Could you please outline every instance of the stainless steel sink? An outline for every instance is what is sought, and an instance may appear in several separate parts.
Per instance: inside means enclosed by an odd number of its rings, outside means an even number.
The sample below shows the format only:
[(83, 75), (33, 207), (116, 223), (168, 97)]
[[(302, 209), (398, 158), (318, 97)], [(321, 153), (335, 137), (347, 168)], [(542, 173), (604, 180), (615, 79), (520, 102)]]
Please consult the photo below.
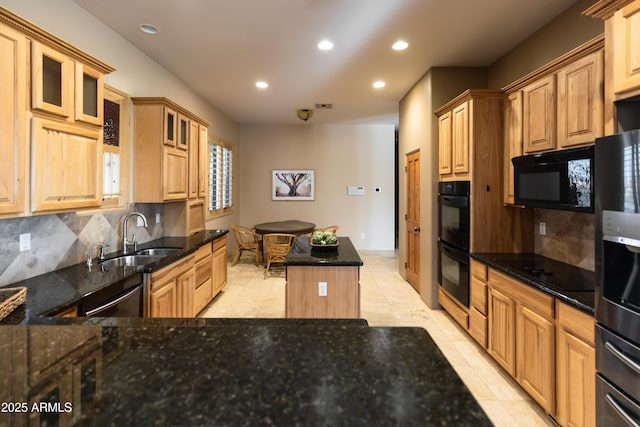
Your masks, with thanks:
[(177, 252), (181, 250), (181, 248), (149, 248), (147, 249), (143, 249), (136, 252), (136, 255), (140, 255), (145, 256), (143, 255), (156, 256), (164, 256), (172, 254)]
[(151, 255), (135, 254), (133, 255), (125, 255), (101, 261), (98, 265), (107, 270), (114, 268), (130, 267), (139, 270), (143, 270), (144, 266), (158, 261), (166, 255)]

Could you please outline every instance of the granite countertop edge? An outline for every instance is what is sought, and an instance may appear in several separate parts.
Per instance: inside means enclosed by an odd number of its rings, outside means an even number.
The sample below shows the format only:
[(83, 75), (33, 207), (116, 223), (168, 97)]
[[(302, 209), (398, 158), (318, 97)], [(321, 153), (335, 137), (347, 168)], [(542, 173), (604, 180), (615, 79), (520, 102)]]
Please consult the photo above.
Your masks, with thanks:
[(338, 241), (339, 245), (335, 248), (322, 248), (312, 247), (308, 236), (301, 236), (296, 238), (288, 255), (285, 261), (285, 266), (355, 266), (360, 267), (364, 264), (349, 237), (338, 237)]
[[(178, 247), (182, 250), (166, 256), (156, 262), (146, 265), (143, 270), (137, 272), (133, 269), (125, 271), (117, 269), (104, 275), (104, 279), (92, 285), (92, 275), (97, 275), (101, 273), (94, 264), (93, 270), (88, 270), (85, 263), (80, 263), (6, 285), (0, 288), (27, 287), (26, 302), (0, 321), (0, 324), (14, 324), (22, 322), (26, 319), (41, 316), (51, 316), (77, 305), (89, 296), (97, 292), (106, 290), (113, 286), (121, 286), (128, 281), (134, 281), (137, 276), (141, 283), (143, 274), (156, 271), (192, 254), (202, 246), (227, 234), (230, 230), (207, 230), (192, 236), (176, 237), (163, 237), (140, 244), (138, 251), (148, 248)], [(111, 259), (124, 255), (122, 251), (117, 251), (106, 255), (105, 260)], [(43, 292), (55, 296), (54, 298), (43, 296)]]
[(569, 305), (593, 316), (595, 314), (594, 303), (594, 292), (566, 291), (559, 289), (553, 288), (544, 283), (533, 278), (520, 273), (519, 271), (508, 266), (495, 259), (496, 253), (470, 253), (470, 257), (488, 265), (510, 276), (519, 280), (524, 283), (556, 298)]

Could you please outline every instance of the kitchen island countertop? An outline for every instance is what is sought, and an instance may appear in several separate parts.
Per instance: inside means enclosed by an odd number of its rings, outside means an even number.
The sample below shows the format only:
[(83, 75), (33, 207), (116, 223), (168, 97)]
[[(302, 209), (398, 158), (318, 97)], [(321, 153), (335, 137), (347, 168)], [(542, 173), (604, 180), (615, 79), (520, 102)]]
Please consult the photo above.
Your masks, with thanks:
[[(80, 425), (98, 426), (127, 425), (149, 426), (154, 425), (288, 425), (292, 426), (339, 425), (359, 426), (380, 425), (420, 425), (491, 426), (487, 416), (425, 330), (412, 327), (370, 327), (362, 320), (237, 319), (115, 319), (111, 318), (69, 319), (39, 319), (31, 325), (0, 326), (0, 355), (12, 354), (18, 366), (1, 366), (2, 376), (24, 393), (5, 397), (15, 402), (26, 401), (33, 395), (28, 388), (28, 364), (42, 352), (64, 347), (74, 355), (86, 350), (73, 350), (68, 341), (77, 339), (101, 354), (97, 359), (97, 379), (88, 371), (75, 386), (84, 391), (90, 390), (91, 404), (70, 402), (71, 414)], [(65, 366), (53, 366), (42, 372), (64, 372)], [(38, 341), (34, 339), (44, 329), (48, 338)], [(30, 416), (26, 414), (11, 414), (16, 418)], [(77, 390), (64, 390), (70, 396)], [(32, 337), (21, 341), (20, 336)]]

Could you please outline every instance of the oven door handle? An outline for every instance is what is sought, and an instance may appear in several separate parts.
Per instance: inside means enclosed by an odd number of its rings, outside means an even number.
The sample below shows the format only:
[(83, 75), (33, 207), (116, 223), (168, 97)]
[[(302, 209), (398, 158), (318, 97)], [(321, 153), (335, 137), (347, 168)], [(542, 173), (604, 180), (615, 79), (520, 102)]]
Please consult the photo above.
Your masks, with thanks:
[(632, 359), (626, 355), (613, 344), (608, 341), (605, 343), (605, 347), (610, 353), (635, 372), (640, 375), (640, 365)]
[(91, 310), (89, 310), (84, 314), (89, 318), (95, 314), (108, 309), (118, 304), (128, 298), (135, 293), (140, 291), (140, 287), (136, 286), (134, 289), (107, 303)]
[(606, 401), (625, 422), (631, 427), (640, 427), (640, 424), (634, 421), (634, 420), (615, 399), (614, 397), (607, 393), (605, 397)]

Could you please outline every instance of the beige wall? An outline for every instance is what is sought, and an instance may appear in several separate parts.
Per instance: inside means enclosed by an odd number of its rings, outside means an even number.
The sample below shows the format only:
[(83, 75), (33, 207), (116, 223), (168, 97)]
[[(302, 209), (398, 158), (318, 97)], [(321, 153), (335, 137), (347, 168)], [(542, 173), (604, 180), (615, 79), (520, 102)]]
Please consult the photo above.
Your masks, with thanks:
[[(437, 119), (433, 112), (468, 88), (482, 88), (486, 86), (487, 79), (486, 68), (433, 68), (427, 72), (400, 102), (399, 127), (399, 170), (404, 171), (406, 154), (420, 149), (420, 229), (420, 296), (432, 308), (438, 307), (437, 296), (437, 225), (437, 157), (438, 149), (437, 142), (438, 132)], [(404, 264), (406, 257), (406, 233), (404, 227), (404, 220), (400, 220), (399, 241), (399, 273), (406, 278)], [(406, 213), (406, 175), (401, 173), (399, 179), (399, 218), (403, 219)]]
[(604, 24), (602, 20), (581, 16), (582, 12), (594, 4), (595, 0), (578, 0), (576, 3), (498, 60), (489, 67), (489, 88), (499, 89), (513, 82), (604, 32)]
[[(338, 235), (349, 236), (358, 250), (394, 250), (394, 154), (395, 130), (393, 125), (308, 125), (290, 126), (242, 125), (240, 132), (239, 154), (242, 160), (237, 164), (236, 176), (240, 178), (237, 188), (240, 194), (240, 224), (250, 226), (262, 222), (291, 219), (313, 222), (319, 226), (340, 225)], [(271, 196), (271, 178), (273, 169), (313, 169), (315, 173), (315, 201), (272, 201)], [(365, 186), (365, 196), (347, 196), (348, 185)], [(381, 188), (380, 193), (373, 190), (377, 187)]]

